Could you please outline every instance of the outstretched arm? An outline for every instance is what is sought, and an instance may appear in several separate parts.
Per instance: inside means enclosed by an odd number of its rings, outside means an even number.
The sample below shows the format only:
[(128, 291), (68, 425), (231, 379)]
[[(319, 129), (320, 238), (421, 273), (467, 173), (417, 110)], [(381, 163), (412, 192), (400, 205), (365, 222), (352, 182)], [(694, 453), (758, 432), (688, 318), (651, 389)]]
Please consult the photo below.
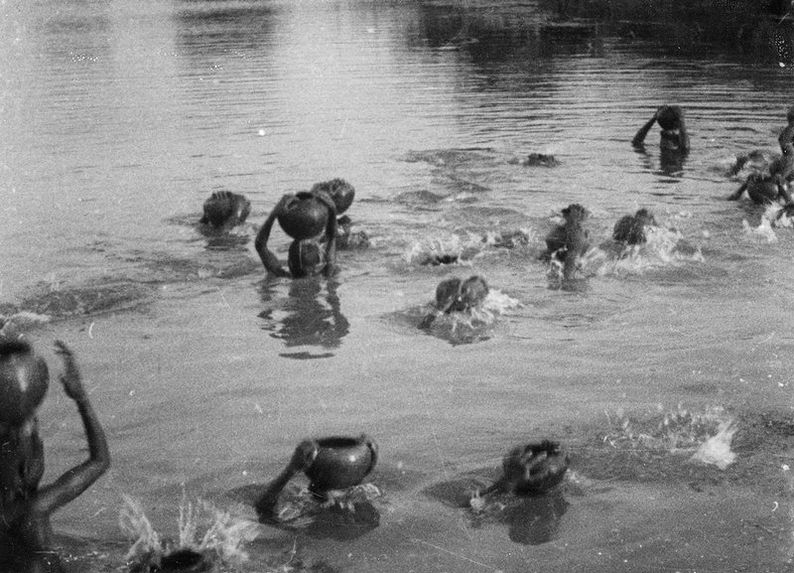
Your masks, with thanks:
[(267, 271), (276, 276), (283, 277), (289, 277), (290, 273), (282, 265), (274, 253), (267, 248), (267, 243), (269, 239), (272, 227), (285, 202), (292, 197), (288, 194), (283, 197), (272, 211), (259, 231), (255, 240), (255, 248), (263, 264)]
[(75, 401), (82, 419), (86, 434), (89, 450), (89, 459), (65, 473), (53, 483), (40, 489), (33, 504), (34, 512), (41, 514), (49, 514), (78, 497), (106, 471), (110, 464), (110, 456), (104, 432), (81, 382), (81, 377), (71, 350), (62, 341), (56, 341), (56, 352), (61, 355), (64, 361), (65, 372), (60, 379), (67, 396)]
[(655, 113), (652, 118), (645, 123), (638, 131), (635, 135), (632, 141), (632, 147), (639, 148), (643, 147), (645, 138), (657, 119), (657, 114)]
[(277, 504), (279, 494), (294, 475), (301, 471), (310, 467), (317, 455), (318, 451), (318, 445), (312, 440), (305, 440), (297, 446), (289, 463), (279, 475), (270, 483), (265, 491), (254, 504), (256, 510), (261, 520), (273, 519), (273, 512)]

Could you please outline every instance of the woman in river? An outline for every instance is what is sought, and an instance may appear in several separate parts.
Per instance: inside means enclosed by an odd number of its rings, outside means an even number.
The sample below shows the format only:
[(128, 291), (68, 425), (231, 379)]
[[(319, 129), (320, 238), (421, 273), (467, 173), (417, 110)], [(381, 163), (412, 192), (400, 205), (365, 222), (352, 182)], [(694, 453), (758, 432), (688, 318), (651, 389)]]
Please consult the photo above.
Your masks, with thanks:
[(637, 148), (643, 148), (645, 138), (654, 124), (658, 123), (661, 129), (660, 138), (660, 148), (663, 153), (685, 155), (690, 151), (690, 144), (685, 122), (683, 109), (678, 106), (663, 105), (659, 107), (652, 117), (638, 130), (632, 141), (632, 145)]
[(91, 405), (71, 350), (62, 342), (56, 341), (56, 351), (64, 360), (64, 373), (60, 378), (65, 394), (76, 403), (85, 428), (90, 458), (68, 471), (51, 484), (38, 487), (44, 471), (43, 446), (38, 434), (36, 411), (46, 392), (49, 382), (47, 365), (43, 359), (35, 355), (29, 344), (22, 340), (2, 338), (0, 342), (0, 462), (0, 565), (0, 571), (45, 572), (61, 571), (59, 558), (52, 549), (50, 516), (54, 511), (75, 499), (101, 476), (109, 468), (110, 458), (104, 432)]
[[(297, 278), (316, 275), (321, 273), (327, 276), (333, 274), (336, 254), (337, 214), (335, 203), (326, 192), (304, 192), (296, 194), (285, 194), (268, 217), (256, 237), (255, 248), (266, 270), (275, 276)], [(286, 269), (276, 256), (267, 246), (273, 224), (278, 219), (286, 233), (295, 239), (289, 249), (288, 269)]]

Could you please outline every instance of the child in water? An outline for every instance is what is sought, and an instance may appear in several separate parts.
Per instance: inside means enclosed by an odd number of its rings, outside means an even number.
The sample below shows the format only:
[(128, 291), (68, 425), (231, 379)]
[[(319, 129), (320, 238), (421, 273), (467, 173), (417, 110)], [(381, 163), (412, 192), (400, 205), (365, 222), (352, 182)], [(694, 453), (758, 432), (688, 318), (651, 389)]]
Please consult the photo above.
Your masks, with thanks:
[(34, 353), (29, 343), (23, 340), (0, 337), (0, 571), (29, 572), (61, 571), (59, 558), (51, 549), (50, 514), (76, 498), (100, 477), (109, 468), (110, 458), (105, 435), (82, 384), (80, 374), (70, 349), (61, 340), (55, 343), (56, 351), (64, 360), (64, 373), (60, 378), (65, 394), (76, 402), (85, 429), (89, 451), (89, 459), (68, 471), (51, 484), (38, 487), (44, 471), (43, 446), (38, 434), (36, 411), (44, 397), (49, 383), (48, 369), (45, 361)]

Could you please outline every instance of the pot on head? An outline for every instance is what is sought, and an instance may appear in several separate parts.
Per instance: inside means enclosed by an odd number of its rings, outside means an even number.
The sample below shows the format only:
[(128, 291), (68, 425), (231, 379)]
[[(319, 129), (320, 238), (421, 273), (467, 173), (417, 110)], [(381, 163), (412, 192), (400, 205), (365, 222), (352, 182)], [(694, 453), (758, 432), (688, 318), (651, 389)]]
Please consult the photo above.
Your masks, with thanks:
[(26, 342), (0, 339), (0, 424), (18, 426), (34, 415), (37, 408), (43, 399), (48, 388), (49, 378), (46, 362), (40, 357), (35, 354)]
[(372, 470), (375, 466), (377, 461), (377, 444), (365, 434), (357, 438), (336, 436), (314, 440), (317, 446), (317, 454), (311, 465), (303, 471), (311, 481), (310, 490), (317, 493), (321, 493), (329, 490), (349, 488), (359, 484)]
[(325, 230), (329, 214), (329, 208), (316, 196), (307, 192), (300, 192), (288, 200), (276, 218), (285, 233), (294, 239), (306, 239), (318, 236)]

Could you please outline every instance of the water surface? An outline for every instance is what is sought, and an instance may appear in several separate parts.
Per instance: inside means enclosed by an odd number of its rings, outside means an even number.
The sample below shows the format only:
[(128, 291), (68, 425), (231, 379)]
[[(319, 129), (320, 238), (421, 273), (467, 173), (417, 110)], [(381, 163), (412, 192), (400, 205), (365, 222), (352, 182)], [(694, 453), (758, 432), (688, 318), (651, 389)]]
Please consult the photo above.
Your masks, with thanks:
[[(763, 210), (723, 200), (740, 184), (723, 173), (735, 154), (759, 148), (773, 152), (791, 100), (789, 68), (761, 67), (704, 48), (701, 57), (681, 57), (673, 50), (607, 32), (551, 38), (532, 2), (486, 10), (434, 3), (319, 1), (64, 1), (57, 4), (11, 2), (3, 4), (1, 149), (3, 210), (0, 300), (8, 313), (23, 310), (52, 317), (30, 333), (52, 362), (51, 341), (61, 337), (73, 346), (111, 442), (114, 463), (108, 475), (53, 519), (63, 552), (84, 572), (119, 568), (128, 544), (116, 525), (123, 493), (139, 498), (155, 526), (172, 535), (182, 490), (229, 505), (228, 491), (275, 476), (302, 437), (368, 432), (380, 443), (381, 459), (371, 480), (384, 489), (379, 526), (345, 538), (268, 528), (250, 548), (252, 572), (295, 544), (308, 563), (321, 559), (342, 571), (726, 571), (778, 571), (791, 556), (790, 397), (792, 230), (757, 233)], [(280, 195), (343, 176), (358, 190), (350, 215), (373, 239), (368, 250), (340, 252), (340, 274), (332, 281), (266, 279), (253, 250), (253, 235)], [(479, 523), (434, 492), (472, 472), (491, 475), (510, 446), (542, 436), (560, 439), (570, 446), (576, 477), (558, 500), (514, 508), (508, 518)], [(679, 404), (697, 413), (718, 405), (739, 419), (738, 462), (726, 471), (689, 465), (673, 452), (652, 461), (617, 450), (602, 440), (612, 421), (631, 416), (648, 426)], [(573, 201), (587, 206), (594, 245), (608, 240), (615, 220), (644, 206), (652, 210), (673, 244), (656, 245), (623, 262), (595, 254), (571, 288), (555, 288), (538, 258), (553, 215)], [(512, 301), (472, 343), (416, 329), (440, 279), (476, 273)], [(85, 455), (75, 408), (54, 383), (40, 415), (50, 481)], [(628, 145), (638, 127), (665, 101), (685, 106), (693, 150), (681, 167), (662, 166), (652, 131), (644, 154)], [(250, 220), (229, 242), (208, 240), (194, 228), (204, 199), (217, 188), (245, 194), (254, 204)], [(434, 249), (468, 253), (459, 265), (422, 266), (418, 256)], [(482, 240), (518, 229), (529, 239), (511, 250)], [(521, 165), (531, 152), (554, 154), (561, 164), (552, 168)], [(540, 537), (525, 531), (535, 518), (552, 525)], [(271, 243), (283, 257), (289, 240), (278, 231)]]

